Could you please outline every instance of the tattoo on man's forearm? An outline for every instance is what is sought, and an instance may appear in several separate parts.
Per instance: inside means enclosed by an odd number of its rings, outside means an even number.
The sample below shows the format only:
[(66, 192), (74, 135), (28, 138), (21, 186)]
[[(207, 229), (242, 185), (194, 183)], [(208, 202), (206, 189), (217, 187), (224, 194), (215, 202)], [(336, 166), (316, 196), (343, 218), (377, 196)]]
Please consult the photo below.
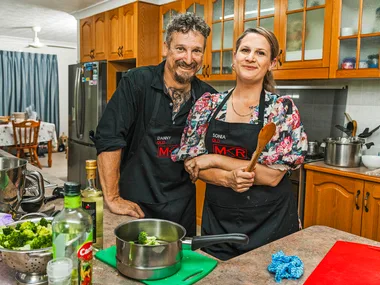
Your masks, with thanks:
[(172, 99), (173, 104), (173, 108), (172, 117), (174, 118), (176, 114), (180, 111), (181, 107), (188, 101), (191, 95), (191, 90), (187, 91), (185, 91), (181, 89), (176, 89), (172, 87), (168, 87), (168, 92), (170, 96)]

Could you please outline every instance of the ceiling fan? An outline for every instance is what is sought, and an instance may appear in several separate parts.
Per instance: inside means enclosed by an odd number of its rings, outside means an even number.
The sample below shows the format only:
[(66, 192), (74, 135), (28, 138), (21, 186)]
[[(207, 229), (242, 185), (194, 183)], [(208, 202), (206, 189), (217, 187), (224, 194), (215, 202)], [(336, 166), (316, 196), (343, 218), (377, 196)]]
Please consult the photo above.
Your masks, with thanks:
[(49, 44), (45, 44), (41, 42), (37, 35), (41, 30), (41, 27), (37, 26), (32, 27), (32, 29), (34, 32), (34, 37), (33, 42), (28, 45), (27, 48), (41, 48), (46, 46), (49, 47), (63, 48), (70, 49), (75, 49), (77, 48), (73, 46), (55, 45)]

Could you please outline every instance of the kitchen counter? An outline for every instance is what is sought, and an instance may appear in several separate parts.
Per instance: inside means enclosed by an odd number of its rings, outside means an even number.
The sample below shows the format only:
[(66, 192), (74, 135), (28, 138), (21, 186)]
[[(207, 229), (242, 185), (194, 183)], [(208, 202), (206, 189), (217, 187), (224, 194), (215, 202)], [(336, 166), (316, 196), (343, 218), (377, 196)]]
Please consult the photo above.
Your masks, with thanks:
[[(250, 285), (279, 284), (274, 281), (274, 276), (267, 271), (267, 267), (271, 261), (271, 255), (281, 250), (287, 255), (298, 255), (304, 263), (304, 275), (298, 280), (283, 280), (281, 284), (303, 284), (307, 278), (337, 240), (342, 240), (368, 244), (380, 246), (379, 242), (371, 240), (324, 226), (313, 226), (237, 257), (225, 262), (220, 261), (215, 269), (207, 276), (195, 284), (206, 285), (212, 284), (219, 285), (229, 284), (240, 285)], [(114, 269), (98, 260), (94, 259), (93, 284), (127, 284), (125, 285), (141, 284), (140, 282), (124, 277)], [(110, 213), (108, 209), (104, 209), (104, 246), (105, 248), (115, 244), (114, 228), (121, 223), (134, 219), (130, 217), (117, 215)], [(2, 262), (0, 262), (0, 284), (5, 285), (16, 284), (14, 278), (15, 272), (11, 270)], [(40, 171), (49, 182), (53, 182), (60, 186), (63, 185), (63, 181), (47, 175), (45, 177), (43, 170), (35, 169)], [(49, 207), (54, 204), (58, 210), (62, 208), (62, 198), (49, 203), (44, 207)], [(51, 189), (47, 189), (47, 195), (50, 195)], [(0, 155), (5, 156), (2, 151), (0, 149)], [(30, 169), (35, 168), (30, 165)], [(198, 252), (207, 255), (201, 251)], [(317, 165), (316, 167), (323, 168)]]
[[(225, 262), (220, 261), (215, 269), (207, 276), (196, 283), (206, 285), (212, 284), (219, 285), (229, 284), (240, 285), (249, 285), (278, 284), (274, 280), (274, 276), (267, 271), (267, 267), (271, 262), (271, 255), (281, 250), (287, 255), (298, 255), (304, 263), (304, 275), (298, 280), (283, 280), (281, 284), (303, 284), (307, 278), (337, 240), (349, 241), (380, 246), (380, 243), (354, 235), (324, 226), (313, 226), (237, 257)], [(94, 261), (94, 284), (142, 284), (138, 282), (121, 276), (116, 270), (97, 260)], [(107, 212), (105, 219), (105, 247), (115, 244), (115, 239), (113, 235), (113, 229), (119, 223), (128, 219), (110, 214)]]
[[(364, 166), (362, 166), (354, 168), (347, 168), (331, 166), (326, 164), (322, 161), (318, 161), (316, 162), (315, 162), (304, 164), (304, 168), (307, 170), (311, 170), (338, 175), (369, 181), (380, 183), (380, 176), (377, 176), (366, 174), (369, 172), (373, 172), (373, 170), (368, 168)], [(379, 174), (380, 175), (380, 171)]]
[[(226, 262), (220, 261), (215, 269), (207, 276), (195, 284), (199, 285), (220, 284), (249, 285), (278, 284), (274, 280), (274, 276), (267, 271), (267, 267), (271, 261), (271, 255), (282, 249), (286, 255), (298, 255), (304, 263), (304, 275), (298, 280), (283, 280), (281, 284), (290, 284), (294, 285), (303, 284), (307, 278), (337, 240), (349, 241), (373, 245), (380, 246), (380, 243), (354, 235), (324, 226), (313, 226), (237, 257)], [(94, 276), (93, 284), (111, 284), (115, 285), (122, 284), (126, 285), (141, 284), (140, 282), (124, 277), (114, 269), (98, 260), (94, 259)], [(105, 209), (104, 214), (104, 246), (108, 247), (115, 244), (115, 238), (113, 231), (116, 226), (133, 218), (125, 216), (115, 215)], [(17, 284), (14, 280), (14, 271), (10, 270), (6, 265), (0, 262), (0, 279), (2, 285)], [(200, 251), (203, 254), (208, 255)]]

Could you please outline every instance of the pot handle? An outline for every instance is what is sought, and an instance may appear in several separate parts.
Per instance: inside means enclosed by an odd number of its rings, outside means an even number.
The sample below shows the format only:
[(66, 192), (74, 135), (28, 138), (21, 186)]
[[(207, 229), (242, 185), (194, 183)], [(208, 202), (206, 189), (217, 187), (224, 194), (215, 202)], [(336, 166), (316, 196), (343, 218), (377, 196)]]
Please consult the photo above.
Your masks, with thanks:
[(222, 243), (229, 243), (248, 244), (249, 240), (249, 238), (247, 235), (238, 233), (232, 233), (230, 234), (212, 235), (200, 236), (196, 236), (192, 239), (188, 240), (184, 240), (183, 243), (192, 245), (191, 246), (191, 250), (195, 250), (212, 245)]
[(369, 142), (371, 143), (366, 143), (365, 145), (366, 149), (370, 149), (374, 144), (373, 142)]
[(32, 177), (36, 182), (37, 180), (38, 192), (38, 196), (24, 199), (22, 199), (22, 203), (34, 203), (39, 202), (44, 199), (45, 194), (44, 181), (42, 176), (40, 172), (36, 171), (32, 171), (26, 170), (25, 173), (26, 175)]

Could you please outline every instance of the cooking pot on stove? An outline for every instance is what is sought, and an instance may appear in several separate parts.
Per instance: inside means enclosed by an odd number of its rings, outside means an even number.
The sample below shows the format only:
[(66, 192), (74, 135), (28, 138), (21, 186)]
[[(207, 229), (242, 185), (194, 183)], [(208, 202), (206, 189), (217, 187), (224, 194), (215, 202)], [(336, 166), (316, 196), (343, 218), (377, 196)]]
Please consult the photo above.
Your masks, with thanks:
[[(116, 258), (118, 271), (128, 277), (141, 280), (152, 280), (165, 278), (174, 274), (180, 270), (183, 256), (182, 249), (182, 244), (190, 244), (193, 250), (219, 243), (223, 243), (227, 242), (231, 243), (248, 244), (249, 238), (244, 234), (228, 234), (220, 235), (198, 236), (185, 240), (186, 232), (185, 228), (178, 224), (170, 221), (157, 219), (138, 219), (121, 224), (115, 229), (117, 253)], [(141, 231), (145, 231), (150, 236), (156, 236), (160, 244), (151, 246), (138, 244), (136, 242)]]
[[(27, 160), (11, 157), (0, 157), (0, 212), (9, 213), (13, 214), (17, 212), (21, 203), (34, 203), (42, 201), (44, 198), (44, 188), (42, 175), (36, 171), (30, 171), (26, 169), (27, 164)], [(37, 188), (37, 192), (35, 196), (28, 198), (23, 198), (25, 191), (25, 186), (26, 176), (31, 179), (36, 181)]]
[(320, 148), (320, 143), (317, 141), (309, 141), (308, 143), (307, 156), (311, 156), (311, 157), (319, 155), (321, 153)]
[(373, 143), (365, 143), (365, 140), (360, 138), (354, 137), (343, 138), (337, 137), (339, 138), (328, 138), (324, 141), (325, 149), (324, 162), (329, 165), (340, 167), (359, 167), (361, 160), (361, 154), (362, 148), (368, 149), (375, 144)]

